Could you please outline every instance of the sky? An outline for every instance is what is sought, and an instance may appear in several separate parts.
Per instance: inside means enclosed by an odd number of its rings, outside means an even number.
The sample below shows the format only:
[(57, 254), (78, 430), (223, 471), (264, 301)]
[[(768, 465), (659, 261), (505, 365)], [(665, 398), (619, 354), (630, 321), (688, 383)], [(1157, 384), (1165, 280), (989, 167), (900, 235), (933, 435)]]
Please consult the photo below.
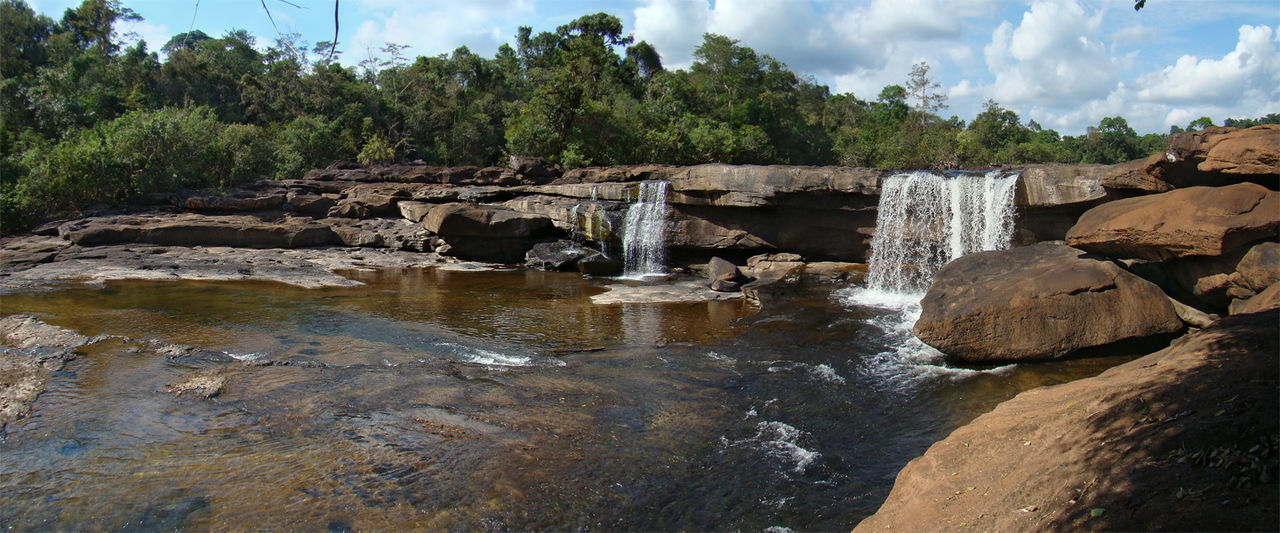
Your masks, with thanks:
[[(949, 106), (938, 114), (971, 120), (989, 99), (1062, 134), (1077, 135), (1106, 116), (1124, 116), (1139, 133), (1164, 132), (1205, 115), (1216, 121), (1280, 113), (1280, 0), (1148, 0), (1139, 12), (1127, 0), (340, 0), (338, 40), (344, 65), (379, 56), (385, 43), (408, 45), (408, 56), (445, 54), (462, 45), (481, 55), (492, 56), (502, 43), (513, 43), (519, 25), (546, 32), (579, 16), (604, 11), (623, 20), (624, 31), (655, 46), (667, 68), (687, 68), (704, 32), (723, 34), (787, 64), (790, 69), (830, 88), (833, 93), (847, 93), (872, 101), (886, 85), (904, 83), (914, 63), (927, 62), (932, 78), (941, 83)], [(334, 1), (326, 0), (127, 0), (122, 3), (145, 18), (120, 29), (127, 37), (144, 39), (154, 51), (175, 34), (197, 28), (214, 37), (236, 28), (248, 30), (263, 46), (272, 44), (279, 33), (295, 33), (310, 44), (334, 38)], [(55, 18), (79, 0), (28, 0), (34, 9)]]

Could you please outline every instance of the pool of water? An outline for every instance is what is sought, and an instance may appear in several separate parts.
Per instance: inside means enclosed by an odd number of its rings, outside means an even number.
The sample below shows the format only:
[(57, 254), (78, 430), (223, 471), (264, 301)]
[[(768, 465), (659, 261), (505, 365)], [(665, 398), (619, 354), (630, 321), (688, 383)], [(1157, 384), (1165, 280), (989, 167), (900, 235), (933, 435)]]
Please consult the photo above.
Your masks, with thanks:
[[(948, 369), (904, 355), (901, 331), (891, 331), (895, 311), (852, 303), (831, 285), (785, 285), (766, 292), (762, 309), (741, 301), (676, 304), (592, 305), (588, 299), (614, 281), (535, 271), (459, 272), (425, 269), (352, 274), (364, 287), (304, 290), (272, 283), (122, 282), (0, 295), (0, 314), (24, 313), (81, 333), (125, 336), (89, 346), (54, 379), (29, 418), (11, 424), (0, 445), (0, 528), (97, 530), (182, 528), (343, 530), (434, 529), (756, 530), (777, 527), (799, 530), (847, 530), (880, 506), (900, 468), (950, 431), (1024, 389), (1091, 375), (1119, 361), (1111, 358), (982, 369)], [(188, 373), (221, 368), (229, 379), (224, 393), (210, 400), (173, 396), (164, 387)], [(196, 346), (201, 349), (177, 357), (167, 343)]]

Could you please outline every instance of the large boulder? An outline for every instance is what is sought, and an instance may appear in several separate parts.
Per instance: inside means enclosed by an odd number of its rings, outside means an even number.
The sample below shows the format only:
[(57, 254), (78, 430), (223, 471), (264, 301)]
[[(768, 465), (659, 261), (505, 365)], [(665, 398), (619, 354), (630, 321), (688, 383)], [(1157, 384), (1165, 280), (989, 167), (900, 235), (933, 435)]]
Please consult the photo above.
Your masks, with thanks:
[(1040, 244), (1008, 250), (982, 252), (961, 257), (942, 267), (921, 304), (923, 311), (913, 330), (922, 341), (957, 359), (972, 362), (986, 362), (1058, 358), (1083, 349), (1164, 336), (1182, 330), (1182, 324), (1167, 297), (1157, 286), (1128, 272), (1113, 263), (1088, 257), (1083, 251), (1059, 244)]
[(451, 246), (450, 253), (455, 256), (466, 259), (507, 263), (523, 262), (525, 254), (540, 240), (554, 229), (552, 222), (547, 216), (520, 212), (495, 206), (455, 203), (437, 206), (427, 214), (422, 223), (427, 229), (443, 238)]
[(1280, 242), (1265, 242), (1254, 246), (1243, 256), (1236, 266), (1236, 270), (1245, 286), (1255, 291), (1260, 291), (1280, 281)]
[(1214, 325), (1181, 338), (1167, 349), (1109, 369), (1098, 376), (1026, 391), (958, 429), (902, 469), (881, 509), (858, 525), (855, 532), (912, 531), (1275, 531), (1280, 513), (1280, 495), (1276, 481), (1278, 412), (1277, 312), (1223, 318)]
[(521, 212), (500, 207), (457, 203), (440, 205), (432, 209), (422, 221), (423, 225), (429, 230), (444, 237), (502, 237), (506, 238), (533, 237), (543, 234), (553, 227), (551, 220), (546, 216)]
[(1188, 256), (1218, 256), (1257, 240), (1275, 237), (1280, 223), (1280, 193), (1252, 183), (1240, 183), (1223, 187), (1193, 187), (1157, 194), (1114, 201), (1097, 206), (1084, 213), (1066, 235), (1067, 243), (1078, 248), (1112, 257), (1135, 258), (1159, 261)]
[(1207, 175), (1219, 174), (1243, 177), (1264, 177), (1274, 188), (1280, 169), (1280, 125), (1268, 124), (1242, 130), (1226, 127), (1207, 128), (1201, 131), (1181, 133), (1170, 139), (1168, 153), (1171, 164), (1178, 164), (1188, 168), (1180, 174), (1188, 174), (1191, 169)]
[(1104, 199), (1108, 194), (1100, 181), (1109, 168), (1102, 165), (1083, 165), (1045, 164), (1029, 166), (1021, 171), (1015, 193), (1015, 204), (1021, 207), (1044, 207), (1091, 203)]
[(1163, 165), (1169, 161), (1166, 154), (1162, 152), (1150, 156), (1146, 158), (1113, 165), (1107, 168), (1100, 180), (1101, 185), (1109, 189), (1119, 189), (1134, 190), (1146, 192), (1164, 192), (1176, 188), (1165, 179), (1166, 172)]

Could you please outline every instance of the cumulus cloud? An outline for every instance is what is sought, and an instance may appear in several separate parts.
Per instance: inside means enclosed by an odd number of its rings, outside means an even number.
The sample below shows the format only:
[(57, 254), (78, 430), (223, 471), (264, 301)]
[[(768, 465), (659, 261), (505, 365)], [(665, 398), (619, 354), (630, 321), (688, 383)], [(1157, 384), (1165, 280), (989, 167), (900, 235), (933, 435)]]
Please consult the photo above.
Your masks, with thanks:
[(1106, 45), (1098, 38), (1102, 13), (1089, 15), (1073, 0), (1037, 0), (1023, 16), (1018, 27), (1006, 20), (993, 32), (991, 42), (984, 50), (988, 68), (995, 78), (992, 96), (1002, 103), (1054, 106), (1075, 106), (1107, 95), (1117, 84), (1120, 68), (1120, 61), (1109, 56)]
[(470, 0), (463, 2), (448, 0), (362, 0), (357, 7), (368, 17), (357, 28), (347, 48), (349, 59), (362, 55), (377, 55), (376, 51), (388, 43), (408, 45), (412, 54), (430, 56), (450, 52), (460, 46), (466, 46), (474, 52), (483, 55), (492, 55), (500, 45), (513, 39), (503, 28), (502, 22), (528, 15), (533, 9), (528, 0)]
[(1159, 71), (1139, 77), (1138, 84), (1143, 88), (1137, 93), (1140, 100), (1180, 104), (1198, 101), (1213, 100), (1223, 103), (1238, 103), (1251, 93), (1261, 93), (1252, 96), (1269, 96), (1274, 100), (1280, 93), (1280, 55), (1273, 37), (1274, 31), (1271, 27), (1243, 25), (1238, 30), (1239, 38), (1235, 49), (1219, 59), (1201, 58), (1184, 54), (1174, 64)]
[(636, 40), (646, 40), (658, 50), (667, 68), (687, 68), (691, 65), (693, 52), (701, 41), (703, 33), (706, 31), (709, 14), (705, 0), (649, 0), (634, 10)]

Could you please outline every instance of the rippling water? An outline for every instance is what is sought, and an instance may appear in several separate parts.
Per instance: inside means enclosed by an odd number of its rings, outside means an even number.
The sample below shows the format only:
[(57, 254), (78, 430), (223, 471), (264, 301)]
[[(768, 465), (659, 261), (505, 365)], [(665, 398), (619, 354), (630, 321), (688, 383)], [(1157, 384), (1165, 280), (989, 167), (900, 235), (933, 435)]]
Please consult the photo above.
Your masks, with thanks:
[[(409, 270), (352, 274), (368, 284), (353, 288), (305, 290), (267, 283), (126, 282), (4, 295), (0, 313), (26, 313), (88, 335), (105, 333), (130, 337), (93, 344), (53, 380), (30, 417), (11, 425), (0, 446), (0, 528), (97, 530), (116, 529), (500, 529), (707, 530), (744, 529), (847, 530), (880, 505), (900, 467), (950, 431), (1023, 389), (1097, 373), (1118, 360), (1073, 361), (988, 369), (950, 369), (905, 354), (894, 310), (863, 306), (826, 286), (783, 286), (767, 294), (763, 310), (741, 302), (596, 306), (587, 299), (611, 282), (558, 273)], [(163, 388), (186, 373), (220, 367), (230, 376), (226, 392), (211, 400), (175, 397)], [(201, 350), (176, 358), (162, 343), (192, 344)]]

